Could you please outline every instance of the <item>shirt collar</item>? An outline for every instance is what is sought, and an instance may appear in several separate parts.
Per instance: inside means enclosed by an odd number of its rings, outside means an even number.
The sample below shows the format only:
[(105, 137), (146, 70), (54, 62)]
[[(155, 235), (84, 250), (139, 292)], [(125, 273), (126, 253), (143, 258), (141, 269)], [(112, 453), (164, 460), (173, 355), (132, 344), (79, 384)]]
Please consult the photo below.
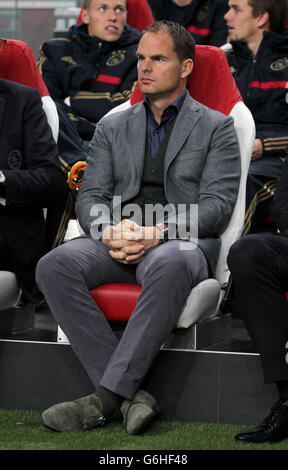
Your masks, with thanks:
[[(171, 110), (175, 110), (177, 114), (178, 114), (182, 106), (188, 92), (187, 89), (179, 96), (179, 97), (166, 108), (163, 112), (163, 116), (165, 115), (165, 111)], [(151, 109), (147, 96), (145, 95), (143, 102), (143, 103), (148, 111), (153, 114), (151, 110)]]

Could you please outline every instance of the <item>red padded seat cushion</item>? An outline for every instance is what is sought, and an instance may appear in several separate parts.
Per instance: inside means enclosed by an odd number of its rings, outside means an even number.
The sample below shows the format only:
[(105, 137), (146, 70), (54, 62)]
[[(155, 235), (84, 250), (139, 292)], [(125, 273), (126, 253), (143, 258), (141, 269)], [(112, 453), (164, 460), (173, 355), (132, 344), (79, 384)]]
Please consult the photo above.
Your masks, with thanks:
[(136, 284), (118, 283), (111, 283), (109, 284), (105, 284), (92, 289), (90, 292), (93, 298), (108, 321), (128, 321), (136, 305), (137, 299), (141, 291), (141, 286)]

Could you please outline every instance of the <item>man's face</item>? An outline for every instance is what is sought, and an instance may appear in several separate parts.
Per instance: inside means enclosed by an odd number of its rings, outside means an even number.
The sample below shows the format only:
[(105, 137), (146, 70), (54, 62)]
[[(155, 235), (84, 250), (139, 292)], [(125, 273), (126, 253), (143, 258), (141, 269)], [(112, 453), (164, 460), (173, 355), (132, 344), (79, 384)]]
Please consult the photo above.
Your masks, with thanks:
[(126, 0), (93, 0), (87, 10), (83, 10), (82, 19), (88, 26), (89, 35), (96, 37), (102, 40), (110, 42), (117, 41), (123, 33), (127, 18), (126, 4)]
[(149, 32), (144, 34), (139, 43), (137, 53), (138, 63), (137, 67), (138, 71), (138, 81), (140, 90), (148, 96), (177, 98), (183, 87), (183, 79), (185, 79), (191, 70), (187, 71), (186, 62), (192, 63), (191, 59), (180, 62), (178, 57), (173, 48), (173, 42), (169, 33), (165, 31), (156, 33)]
[(253, 12), (252, 7), (248, 4), (248, 0), (229, 0), (229, 9), (224, 18), (227, 24), (230, 39), (248, 42), (257, 34), (258, 30), (258, 17), (253, 17)]

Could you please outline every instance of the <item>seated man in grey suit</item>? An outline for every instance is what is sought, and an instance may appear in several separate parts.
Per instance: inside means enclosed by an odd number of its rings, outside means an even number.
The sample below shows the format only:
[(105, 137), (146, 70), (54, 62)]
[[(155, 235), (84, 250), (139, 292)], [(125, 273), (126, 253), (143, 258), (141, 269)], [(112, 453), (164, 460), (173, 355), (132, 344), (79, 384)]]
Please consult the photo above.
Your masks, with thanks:
[[(125, 428), (130, 434), (142, 433), (158, 412), (157, 400), (140, 387), (156, 354), (175, 325), (191, 289), (214, 272), (220, 241), (218, 236), (228, 224), (237, 196), (240, 173), (240, 152), (232, 118), (211, 110), (192, 99), (186, 89), (186, 80), (192, 71), (195, 48), (193, 37), (179, 24), (163, 20), (147, 27), (142, 36), (137, 50), (139, 87), (145, 95), (144, 101), (124, 111), (104, 117), (98, 124), (92, 141), (84, 179), (76, 205), (76, 212), (85, 235), (58, 247), (40, 260), (37, 270), (38, 283), (57, 321), (68, 337), (72, 347), (95, 386), (95, 393), (86, 397), (52, 406), (42, 414), (44, 425), (58, 431), (89, 429), (105, 423), (122, 412)], [(115, 282), (137, 283), (143, 286), (135, 309), (119, 342), (88, 290), (98, 285)]]

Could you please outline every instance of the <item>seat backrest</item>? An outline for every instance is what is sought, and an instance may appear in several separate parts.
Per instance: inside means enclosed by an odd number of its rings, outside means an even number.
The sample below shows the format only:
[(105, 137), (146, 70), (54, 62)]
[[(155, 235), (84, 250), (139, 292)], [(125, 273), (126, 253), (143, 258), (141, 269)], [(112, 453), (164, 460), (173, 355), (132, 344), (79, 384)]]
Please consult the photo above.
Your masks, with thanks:
[[(149, 4), (147, 0), (126, 0), (127, 12), (127, 23), (131, 26), (142, 31), (145, 27), (154, 22), (154, 18)], [(82, 9), (81, 9), (77, 20), (77, 24), (82, 22)]]
[[(226, 229), (221, 235), (222, 243), (215, 276), (222, 286), (228, 281), (229, 276), (229, 272), (227, 264), (227, 255), (232, 244), (241, 237), (244, 222), (245, 212), (246, 190), (246, 181), (251, 158), (253, 145), (255, 137), (255, 124), (251, 113), (244, 103), (231, 73), (225, 54), (221, 49), (212, 46), (198, 45), (197, 44), (193, 71), (187, 84), (188, 91), (193, 98), (201, 103), (226, 115), (230, 115), (234, 118), (234, 123), (239, 142), (241, 157), (241, 177), (236, 205), (229, 223)], [(137, 85), (130, 99), (131, 105), (141, 101), (144, 97)], [(118, 110), (115, 107), (114, 112)]]
[[(193, 98), (203, 104), (224, 114), (229, 115), (234, 105), (242, 100), (240, 93), (230, 71), (225, 54), (222, 50), (213, 46), (203, 45), (197, 45), (196, 47), (193, 71), (190, 76), (187, 85), (188, 91)], [(142, 100), (144, 96), (141, 92), (137, 84), (135, 89), (130, 99), (132, 105)]]
[(9, 80), (29, 86), (38, 90), (43, 103), (43, 107), (47, 117), (48, 122), (52, 130), (53, 136), (56, 142), (58, 138), (59, 124), (59, 120), (57, 110), (55, 104), (51, 98), (43, 79), (37, 66), (36, 60), (32, 51), (26, 43), (18, 40), (10, 39), (0, 39), (0, 77)]

